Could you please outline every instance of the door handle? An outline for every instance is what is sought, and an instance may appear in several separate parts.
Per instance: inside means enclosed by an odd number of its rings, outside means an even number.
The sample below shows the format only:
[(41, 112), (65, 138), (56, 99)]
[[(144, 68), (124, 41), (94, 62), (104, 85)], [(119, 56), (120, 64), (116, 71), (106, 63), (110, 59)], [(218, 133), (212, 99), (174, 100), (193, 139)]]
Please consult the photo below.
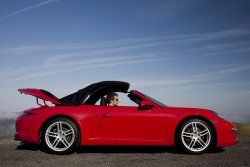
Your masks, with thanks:
[(100, 116), (105, 117), (110, 117), (111, 116), (110, 113), (101, 113)]

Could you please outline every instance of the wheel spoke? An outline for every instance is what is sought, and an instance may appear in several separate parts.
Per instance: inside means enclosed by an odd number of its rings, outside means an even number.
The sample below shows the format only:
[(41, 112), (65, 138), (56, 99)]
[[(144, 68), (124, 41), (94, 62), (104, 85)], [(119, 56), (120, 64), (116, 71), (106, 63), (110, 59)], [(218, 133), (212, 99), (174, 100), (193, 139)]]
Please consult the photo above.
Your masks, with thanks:
[(203, 148), (207, 146), (205, 142), (204, 144), (204, 141), (200, 138), (198, 138), (197, 142), (198, 140), (198, 142), (202, 147)]
[(56, 138), (53, 143), (52, 145), (55, 149), (60, 141), (60, 139), (58, 138)]
[(52, 132), (47, 132), (46, 136), (47, 134), (47, 136), (56, 138), (58, 135), (58, 133)]
[(194, 146), (196, 142), (196, 140), (194, 139), (192, 139), (189, 145), (189, 147), (191, 150)]
[(63, 130), (62, 126), (62, 122), (61, 121), (57, 123), (57, 128), (58, 132), (61, 132)]
[(61, 141), (65, 147), (69, 147), (70, 145), (67, 140), (63, 138)]
[(200, 136), (204, 136), (208, 134), (209, 134), (209, 130), (207, 129), (205, 130), (201, 132), (200, 131)]
[(193, 132), (197, 132), (197, 126), (196, 122), (193, 122), (192, 125)]
[(65, 131), (65, 137), (69, 135), (74, 133), (74, 130), (72, 129)]
[(185, 132), (183, 132), (182, 135), (184, 137), (192, 138), (193, 133)]

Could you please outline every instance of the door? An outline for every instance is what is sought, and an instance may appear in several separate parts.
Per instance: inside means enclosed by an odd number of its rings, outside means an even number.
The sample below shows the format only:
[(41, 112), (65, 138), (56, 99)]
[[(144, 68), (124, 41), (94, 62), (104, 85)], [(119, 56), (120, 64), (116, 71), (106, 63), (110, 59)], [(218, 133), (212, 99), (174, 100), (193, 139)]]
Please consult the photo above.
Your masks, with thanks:
[(140, 145), (155, 144), (153, 145), (165, 143), (166, 139), (167, 119), (166, 114), (158, 108), (154, 108), (151, 110), (139, 110), (138, 107), (105, 107), (100, 108), (99, 115), (100, 125), (102, 126), (108, 136), (109, 144), (133, 144)]

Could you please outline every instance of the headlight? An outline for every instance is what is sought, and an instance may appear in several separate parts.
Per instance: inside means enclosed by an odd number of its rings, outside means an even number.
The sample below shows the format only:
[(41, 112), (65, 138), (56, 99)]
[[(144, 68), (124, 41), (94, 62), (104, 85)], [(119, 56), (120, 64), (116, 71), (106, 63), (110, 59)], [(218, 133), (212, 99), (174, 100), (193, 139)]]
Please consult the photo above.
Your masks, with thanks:
[(212, 110), (212, 114), (213, 113), (222, 119), (225, 120), (225, 118), (224, 118), (215, 111)]

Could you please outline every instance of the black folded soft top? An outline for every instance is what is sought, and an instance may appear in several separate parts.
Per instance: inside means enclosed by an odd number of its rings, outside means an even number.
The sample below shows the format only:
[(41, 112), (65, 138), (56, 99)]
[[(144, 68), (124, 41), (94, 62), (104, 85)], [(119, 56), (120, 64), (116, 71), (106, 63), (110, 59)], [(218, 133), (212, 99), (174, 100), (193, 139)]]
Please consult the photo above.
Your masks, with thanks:
[(128, 91), (130, 84), (126, 82), (118, 81), (103, 81), (101, 82), (95, 83), (88, 86), (82, 89), (81, 89), (74, 93), (59, 99), (60, 105), (71, 105), (90, 104), (94, 104), (99, 99), (107, 94), (107, 93), (112, 92), (121, 92), (125, 93)]

